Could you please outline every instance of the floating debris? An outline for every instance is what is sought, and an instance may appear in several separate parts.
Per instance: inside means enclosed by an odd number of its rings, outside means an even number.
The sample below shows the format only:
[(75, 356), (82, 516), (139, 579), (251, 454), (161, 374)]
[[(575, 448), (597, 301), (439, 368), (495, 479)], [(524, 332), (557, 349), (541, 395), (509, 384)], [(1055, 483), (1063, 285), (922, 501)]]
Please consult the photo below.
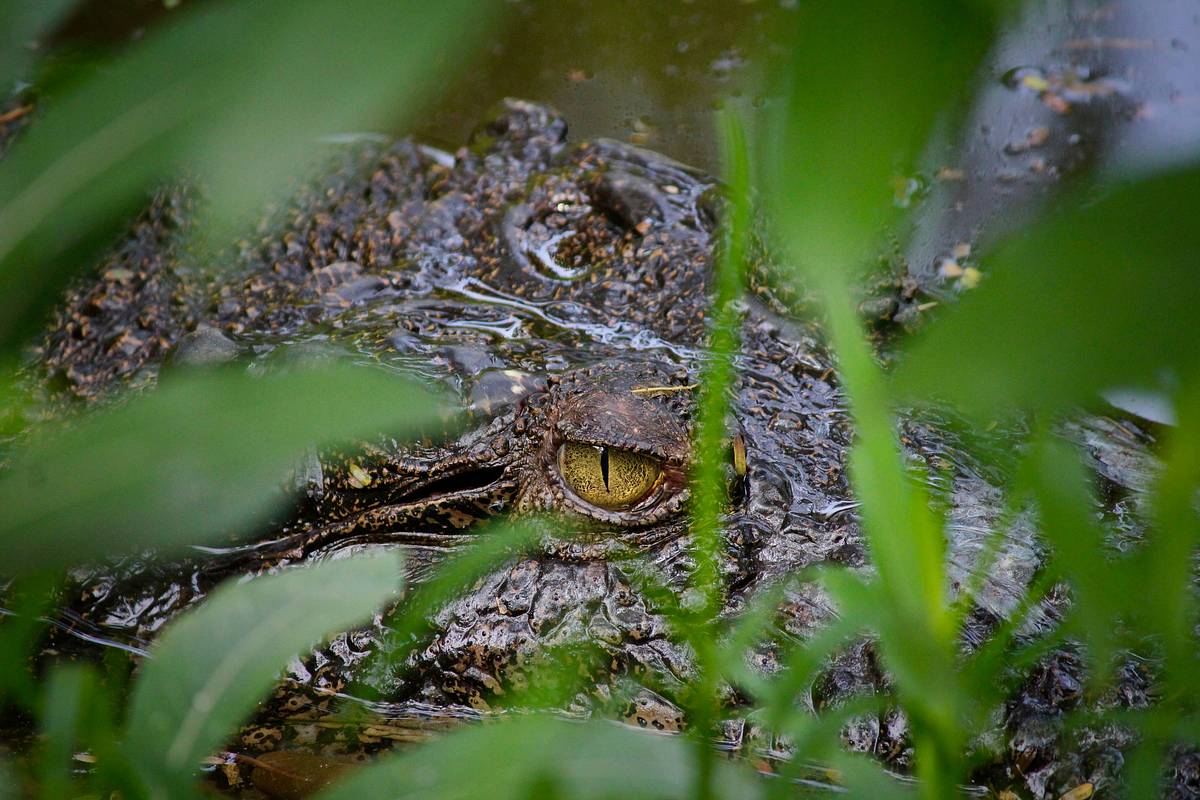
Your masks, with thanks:
[(368, 487), (372, 484), (373, 480), (369, 473), (357, 464), (351, 461), (347, 466), (350, 477), (348, 481), (353, 488), (363, 489)]
[(1087, 800), (1093, 796), (1094, 792), (1094, 787), (1092, 783), (1083, 783), (1060, 796), (1060, 800)]

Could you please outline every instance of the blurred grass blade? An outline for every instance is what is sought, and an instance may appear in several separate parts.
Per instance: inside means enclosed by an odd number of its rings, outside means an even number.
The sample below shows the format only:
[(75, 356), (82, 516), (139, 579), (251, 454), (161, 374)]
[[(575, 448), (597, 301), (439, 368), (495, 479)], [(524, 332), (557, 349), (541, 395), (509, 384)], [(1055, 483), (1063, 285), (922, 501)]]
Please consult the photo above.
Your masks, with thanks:
[(1180, 425), (1172, 431), (1163, 454), (1165, 467), (1154, 487), (1151, 512), (1154, 528), (1147, 538), (1146, 546), (1129, 565), (1129, 586), (1136, 585), (1137, 576), (1153, 576), (1156, 591), (1127, 595), (1138, 600), (1130, 610), (1136, 614), (1144, 631), (1161, 638), (1166, 659), (1163, 669), (1164, 682), (1180, 697), (1191, 698), (1192, 704), (1200, 695), (1200, 665), (1197, 661), (1195, 642), (1197, 607), (1194, 582), (1196, 549), (1200, 541), (1200, 516), (1197, 512), (1197, 490), (1200, 478), (1200, 376), (1194, 376), (1190, 385), (1179, 393)]
[(720, 514), (727, 497), (727, 428), (728, 396), (735, 382), (733, 358), (738, 346), (738, 312), (735, 302), (741, 296), (750, 222), (749, 196), (750, 166), (742, 120), (732, 111), (726, 110), (718, 117), (727, 200), (722, 221), (722, 244), (714, 274), (715, 293), (707, 363), (701, 379), (700, 410), (694, 450), (698, 455), (693, 473), (692, 536), (696, 546), (697, 569), (692, 584), (705, 594), (706, 613), (714, 615), (723, 603), (721, 580), (717, 567), (723, 547), (720, 531)]
[(702, 373), (697, 430), (693, 449), (698, 455), (692, 474), (691, 535), (695, 565), (689, 584), (702, 600), (686, 620), (674, 619), (695, 651), (698, 671), (686, 704), (696, 757), (695, 796), (706, 799), (712, 796), (716, 754), (709, 737), (716, 733), (720, 708), (719, 690), (720, 656), (711, 633), (714, 619), (724, 605), (725, 591), (720, 565), (725, 546), (720, 518), (728, 496), (727, 458), (729, 437), (727, 422), (730, 395), (735, 383), (734, 358), (738, 345), (739, 310), (735, 302), (741, 296), (750, 225), (749, 194), (750, 171), (748, 151), (742, 120), (728, 109), (718, 117), (727, 200), (723, 214), (721, 247), (714, 273), (715, 295), (711, 312), (707, 362)]
[(39, 691), (33, 675), (28, 668), (28, 657), (41, 637), (45, 624), (42, 617), (57, 601), (60, 578), (52, 573), (44, 573), (25, 580), (10, 582), (3, 588), (3, 595), (0, 599), (0, 709), (10, 702), (29, 711), (37, 710)]
[[(680, 798), (689, 796), (692, 783), (692, 756), (684, 739), (602, 722), (575, 723), (547, 717), (512, 718), (483, 726), (475, 726), (365, 768), (319, 796), (320, 800), (358, 800), (362, 798), (428, 798), (474, 800), (483, 796), (497, 800), (525, 800), (539, 790), (552, 789), (553, 796), (581, 800), (592, 798)], [(762, 787), (752, 774), (727, 763), (717, 763), (714, 786), (720, 797), (753, 798), (762, 796)]]
[(230, 372), (173, 375), (156, 389), (116, 409), (89, 416), (64, 433), (34, 444), (16, 458), (13, 468), (0, 479), (0, 561), (9, 575), (58, 566), (148, 546), (170, 549), (200, 541), (254, 522), (286, 499), (280, 488), (306, 447), (323, 442), (410, 431), (439, 413), (433, 396), (409, 382), (377, 370), (329, 366), (258, 378)]
[(771, 195), (778, 232), (795, 264), (823, 303), (842, 381), (856, 423), (856, 442), (850, 454), (850, 470), (864, 531), (880, 578), (867, 587), (832, 573), (826, 581), (848, 618), (877, 619), (884, 661), (895, 677), (898, 693), (913, 724), (921, 791), (925, 797), (947, 796), (961, 769), (963, 705), (967, 702), (956, 673), (956, 634), (946, 595), (943, 531), (924, 491), (909, 477), (895, 430), (886, 384), (863, 335), (849, 283), (849, 273), (863, 265), (893, 213), (891, 178), (910, 172), (936, 121), (974, 77), (980, 59), (988, 50), (996, 18), (984, 5), (947, 0), (914, 4), (896, 0), (854, 4), (815, 2), (803, 7), (785, 101), (768, 139)]
[(13, 769), (6, 758), (0, 758), (0, 800), (16, 800), (19, 796), (20, 784)]
[(1200, 340), (1189, 331), (1200, 304), (1200, 273), (1196, 269), (1196, 253), (1200, 251), (1200, 226), (1195, 224), (1194, 209), (1200, 206), (1200, 167), (1109, 188), (1095, 201), (1096, 188), (1077, 197), (1073, 209), (1024, 232), (983, 258), (990, 268), (985, 282), (913, 341), (895, 377), (897, 388), (911, 396), (942, 398), (980, 416), (998, 413), (1014, 406), (1052, 411), (1098, 402), (1098, 391), (1118, 385), (1157, 384), (1166, 370), (1189, 376), (1200, 361)]
[(781, 607), (787, 598), (788, 590), (795, 587), (796, 581), (789, 578), (772, 585), (752, 596), (729, 627), (721, 645), (715, 652), (716, 666), (721, 679), (756, 697), (766, 691), (766, 679), (762, 672), (747, 663), (746, 654), (759, 643), (778, 637), (777, 622), (781, 615)]
[(389, 621), (389, 642), (378, 651), (386, 662), (378, 666), (389, 671), (402, 668), (404, 659), (435, 623), (434, 617), (439, 610), (474, 583), (496, 569), (510, 557), (536, 544), (545, 531), (536, 520), (527, 519), (519, 522), (502, 521), (473, 528), (474, 543), (439, 566), (433, 577), (415, 588), (397, 616)]
[(801, 5), (782, 114), (776, 118), (767, 146), (766, 172), (776, 213), (785, 226), (793, 254), (802, 268), (819, 271), (859, 267), (894, 211), (892, 178), (910, 173), (939, 112), (959, 98), (989, 46), (995, 19), (980, 4), (951, 0), (912, 3), (901, 0), (849, 3), (817, 0)]
[(40, 793), (47, 797), (72, 797), (72, 756), (82, 746), (88, 711), (95, 703), (93, 695), (97, 692), (96, 677), (91, 668), (76, 664), (56, 667), (44, 682), (44, 698), (39, 717), (42, 739), (42, 747), (39, 760)]
[(206, 3), (179, 13), (105, 68), (94, 72), (48, 103), (34, 134), (23, 138), (0, 165), (0, 346), (12, 345), (37, 322), (73, 270), (80, 270), (117, 225), (141, 204), (148, 188), (185, 168), (205, 184), (215, 213), (221, 220), (239, 219), (295, 175), (318, 136), (394, 123), (417, 108), (419, 98), (464, 59), (473, 42), (491, 20), (495, 4), (455, 0), (430, 5), (410, 0), (349, 0), (340, 4), (308, 0), (260, 0), (250, 3)]
[(4, 101), (17, 83), (25, 77), (35, 52), (30, 46), (31, 41), (48, 32), (77, 4), (79, 0), (4, 0), (0, 5), (0, 104)]
[(777, 768), (777, 780), (769, 784), (772, 798), (792, 798), (796, 796), (794, 782), (807, 774), (817, 773), (815, 777), (829, 781), (839, 782), (843, 779), (836, 769), (830, 769), (830, 762), (844, 761), (846, 754), (842, 747), (840, 734), (855, 717), (884, 714), (890, 699), (883, 695), (862, 695), (848, 698), (834, 707), (823, 709), (820, 716), (794, 709), (785, 727), (778, 729), (790, 745), (794, 754)]
[(834, 761), (850, 796), (875, 800), (885, 800), (889, 798), (910, 798), (914, 796), (912, 788), (889, 774), (876, 762), (864, 757), (840, 753), (835, 757)]
[(227, 582), (212, 593), (202, 606), (179, 617), (167, 627), (134, 685), (124, 741), (130, 760), (139, 767), (152, 796), (169, 797), (185, 791), (200, 760), (221, 744), (269, 690), (286, 662), (327, 635), (367, 619), (399, 589), (401, 562), (395, 554), (377, 554), (365, 557), (338, 560), (258, 578), (246, 583)]
[(1033, 444), (1021, 475), (1022, 483), (1031, 489), (1038, 503), (1040, 530), (1054, 548), (1053, 567), (1057, 574), (1068, 580), (1073, 588), (1073, 601), (1063, 626), (1088, 642), (1087, 654), (1091, 665), (1090, 678), (1102, 684), (1106, 680), (1116, 648), (1117, 621), (1121, 615), (1120, 603), (1128, 601), (1127, 586), (1119, 569), (1110, 565), (1105, 557), (1104, 533), (1095, 520), (1096, 503), (1089, 489), (1088, 478), (1078, 452), (1063, 442), (1043, 437)]

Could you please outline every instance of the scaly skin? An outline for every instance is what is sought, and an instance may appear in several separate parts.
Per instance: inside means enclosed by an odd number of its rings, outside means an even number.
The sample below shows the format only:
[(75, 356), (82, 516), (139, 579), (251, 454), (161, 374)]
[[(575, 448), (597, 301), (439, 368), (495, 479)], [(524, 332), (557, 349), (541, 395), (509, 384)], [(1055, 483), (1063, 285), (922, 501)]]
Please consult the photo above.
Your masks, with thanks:
[[(434, 616), (431, 638), (395, 670), (364, 670), (382, 635), (381, 624), (344, 634), (293, 668), (287, 682), (236, 746), (248, 753), (293, 746), (324, 752), (368, 751), (414, 736), (405, 714), (489, 708), (528, 684), (535, 657), (566, 644), (604, 658), (571, 708), (607, 708), (637, 724), (675, 730), (686, 722), (666, 698), (685, 685), (694, 668), (688, 648), (672, 640), (663, 617), (634, 586), (630, 558), (650, 564), (669, 587), (682, 591), (692, 568), (686, 511), (695, 383), (700, 370), (719, 195), (714, 179), (654, 154), (612, 142), (565, 144), (565, 124), (549, 109), (512, 100), (453, 157), (405, 141), (361, 144), (333, 153), (331, 166), (240, 243), (230, 273), (205, 276), (190, 263), (183, 236), (192, 204), (185, 193), (163, 194), (92, 276), (73, 288), (42, 344), (39, 363), (53, 402), (104, 402), (119, 390), (151, 387), (168, 353), (177, 362), (243, 359), (259, 370), (283, 367), (294, 358), (350, 356), (450, 384), (467, 408), (465, 431), (437, 441), (398, 443), (385, 436), (349, 451), (315, 453), (297, 469), (298, 508), (265, 531), (245, 532), (224, 553), (167, 565), (136, 559), (78, 569), (62, 620), (69, 631), (144, 648), (161, 625), (228, 575), (262, 572), (368, 544), (402, 548), (413, 580), (426, 578), (447, 553), (472, 539), (477, 521), (513, 513), (558, 512), (562, 529), (536, 553), (512, 559)], [(789, 313), (766, 260), (758, 258), (743, 309), (733, 414), (747, 448), (747, 475), (732, 478), (721, 564), (727, 615), (783, 576), (812, 565), (869, 567), (844, 467), (851, 429), (833, 366), (813, 326)], [(955, 580), (961, 582), (981, 551), (982, 531), (999, 517), (1003, 499), (944, 430), (910, 420), (902, 429), (913, 460), (933, 474), (951, 474), (937, 489), (951, 509), (950, 544)], [(607, 511), (580, 500), (559, 475), (556, 453), (564, 440), (629, 449), (657, 458), (663, 477), (650, 496), (628, 511)], [(1028, 526), (1018, 526), (1005, 543), (971, 620), (967, 638), (981, 638), (1013, 605), (1042, 562)], [(811, 692), (818, 709), (887, 683), (868, 642), (845, 652)], [(353, 685), (387, 701), (392, 727), (315, 725), (332, 703), (327, 693)], [(902, 715), (858, 722), (846, 734), (849, 744), (903, 767), (911, 756)], [(784, 636), (804, 637), (833, 613), (818, 588), (804, 585), (789, 595), (778, 624)], [(779, 666), (767, 647), (751, 656), (768, 673)], [(59, 651), (83, 648), (60, 630), (52, 642)]]

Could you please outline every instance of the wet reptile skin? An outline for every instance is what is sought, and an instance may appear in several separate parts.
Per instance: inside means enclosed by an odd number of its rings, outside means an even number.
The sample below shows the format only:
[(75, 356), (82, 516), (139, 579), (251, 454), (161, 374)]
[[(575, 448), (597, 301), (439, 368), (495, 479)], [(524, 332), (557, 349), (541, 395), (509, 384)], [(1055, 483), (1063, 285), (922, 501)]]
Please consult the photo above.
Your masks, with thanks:
[[(290, 669), (289, 680), (237, 745), (249, 753), (284, 747), (367, 749), (410, 737), (404, 709), (490, 708), (527, 680), (530, 660), (554, 646), (576, 642), (603, 653), (605, 668), (574, 706), (610, 707), (643, 725), (675, 729), (684, 722), (666, 698), (685, 684), (692, 668), (687, 649), (671, 641), (663, 619), (631, 583), (627, 560), (636, 554), (681, 590), (691, 569), (686, 508), (694, 384), (700, 368), (719, 193), (714, 179), (655, 154), (613, 142), (567, 145), (565, 122), (543, 107), (511, 100), (453, 156), (406, 142), (363, 142), (338, 150), (332, 167), (241, 243), (232, 272), (215, 279), (195, 268), (181, 244), (191, 218), (187, 193), (159, 197), (97, 272), (70, 292), (41, 346), (39, 362), (52, 401), (103, 402), (118, 389), (151, 387), (167, 355), (177, 362), (241, 359), (256, 371), (284, 367), (294, 358), (349, 357), (447, 383), (461, 394), (470, 422), (454, 439), (405, 445), (384, 436), (351, 452), (314, 454), (297, 471), (298, 509), (250, 542), (174, 565), (133, 560), (77, 569), (62, 620), (64, 629), (139, 649), (148, 646), (160, 626), (226, 576), (292, 564), (372, 543), (404, 548), (412, 578), (422, 580), (448, 552), (471, 539), (477, 521), (514, 512), (553, 511), (579, 536), (511, 560), (435, 616), (433, 637), (399, 669), (366, 676), (361, 668), (380, 640), (381, 624), (344, 634)], [(764, 262), (757, 263), (743, 310), (734, 415), (747, 448), (747, 475), (731, 484), (722, 568), (728, 614), (780, 577), (812, 564), (868, 565), (844, 468), (850, 428), (832, 364), (813, 326), (786, 312)], [(948, 476), (934, 486), (950, 508), (952, 576), (957, 586), (967, 575), (1003, 505), (1000, 491), (977, 473), (947, 434), (912, 421), (902, 431), (914, 464)], [(559, 476), (554, 453), (565, 440), (637, 450), (662, 460), (663, 483), (633, 511), (610, 512), (582, 503)], [(1029, 527), (1016, 526), (985, 585), (966, 638), (978, 639), (1010, 609), (1042, 561)], [(331, 701), (321, 691), (340, 691), (357, 681), (390, 703), (393, 723), (357, 732), (315, 724)], [(810, 693), (817, 708), (886, 681), (869, 645), (851, 648)], [(892, 714), (848, 730), (847, 742), (903, 767), (911, 756), (902, 717)], [(803, 637), (833, 612), (817, 589), (792, 592), (778, 622), (786, 636)], [(1097, 464), (1143, 457), (1138, 437), (1105, 430), (1105, 446), (1092, 448)], [(1063, 782), (1083, 780), (1088, 767), (1046, 743), (1029, 758), (1064, 770)], [(763, 670), (776, 668), (767, 648), (753, 657)], [(1023, 706), (1014, 706), (1010, 730), (1019, 736)], [(1137, 489), (1118, 477), (1111, 482), (1121, 497)]]

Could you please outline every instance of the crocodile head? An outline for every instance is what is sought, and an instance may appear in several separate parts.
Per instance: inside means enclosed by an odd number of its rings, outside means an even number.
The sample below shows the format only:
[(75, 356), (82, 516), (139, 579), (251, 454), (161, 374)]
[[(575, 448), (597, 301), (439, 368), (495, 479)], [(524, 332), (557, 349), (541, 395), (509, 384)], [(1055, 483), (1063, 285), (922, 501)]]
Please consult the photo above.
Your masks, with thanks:
[[(314, 349), (413, 373), (450, 386), (462, 396), (465, 420), (456, 436), (408, 444), (384, 437), (358, 448), (315, 455), (299, 470), (304, 497), (295, 515), (246, 543), (176, 565), (101, 567), (81, 573), (83, 607), (70, 610), (73, 630), (141, 647), (170, 616), (201, 598), (217, 580), (369, 546), (402, 548), (414, 582), (425, 579), (445, 557), (489, 530), (479, 522), (515, 514), (556, 515), (540, 550), (508, 561), (436, 616), (433, 637), (382, 690), (388, 697), (480, 705), (522, 678), (529, 656), (556, 643), (576, 640), (607, 655), (608, 679), (640, 673), (657, 686), (685, 680), (691, 669), (687, 648), (672, 640), (662, 616), (630, 579), (630, 558), (652, 567), (669, 586), (683, 593), (694, 566), (688, 510), (695, 386), (702, 370), (719, 189), (713, 178), (660, 156), (615, 142), (567, 144), (562, 119), (543, 107), (511, 100), (453, 156), (405, 141), (360, 143), (336, 154), (328, 171), (305, 187), (241, 249), (239, 270), (212, 278), (184, 303), (163, 302), (164, 287), (179, 286), (171, 267), (187, 259), (168, 234), (180, 204), (153, 208), (132, 232), (136, 245), (120, 249), (107, 270), (70, 297), (44, 347), (46, 365), (83, 396), (154, 375), (166, 346), (180, 362), (232, 354), (260, 370)], [(785, 312), (761, 262), (741, 307), (738, 377), (732, 393), (728, 504), (723, 518), (721, 572), (727, 610), (733, 611), (760, 586), (813, 563), (861, 565), (865, 557), (843, 468), (850, 432), (830, 361), (810, 327)], [(344, 688), (379, 632), (364, 631), (338, 639), (297, 676), (318, 688)], [(829, 612), (816, 593), (790, 602), (789, 625), (804, 631)], [(103, 343), (119, 330), (136, 330), (118, 356), (105, 361)]]

